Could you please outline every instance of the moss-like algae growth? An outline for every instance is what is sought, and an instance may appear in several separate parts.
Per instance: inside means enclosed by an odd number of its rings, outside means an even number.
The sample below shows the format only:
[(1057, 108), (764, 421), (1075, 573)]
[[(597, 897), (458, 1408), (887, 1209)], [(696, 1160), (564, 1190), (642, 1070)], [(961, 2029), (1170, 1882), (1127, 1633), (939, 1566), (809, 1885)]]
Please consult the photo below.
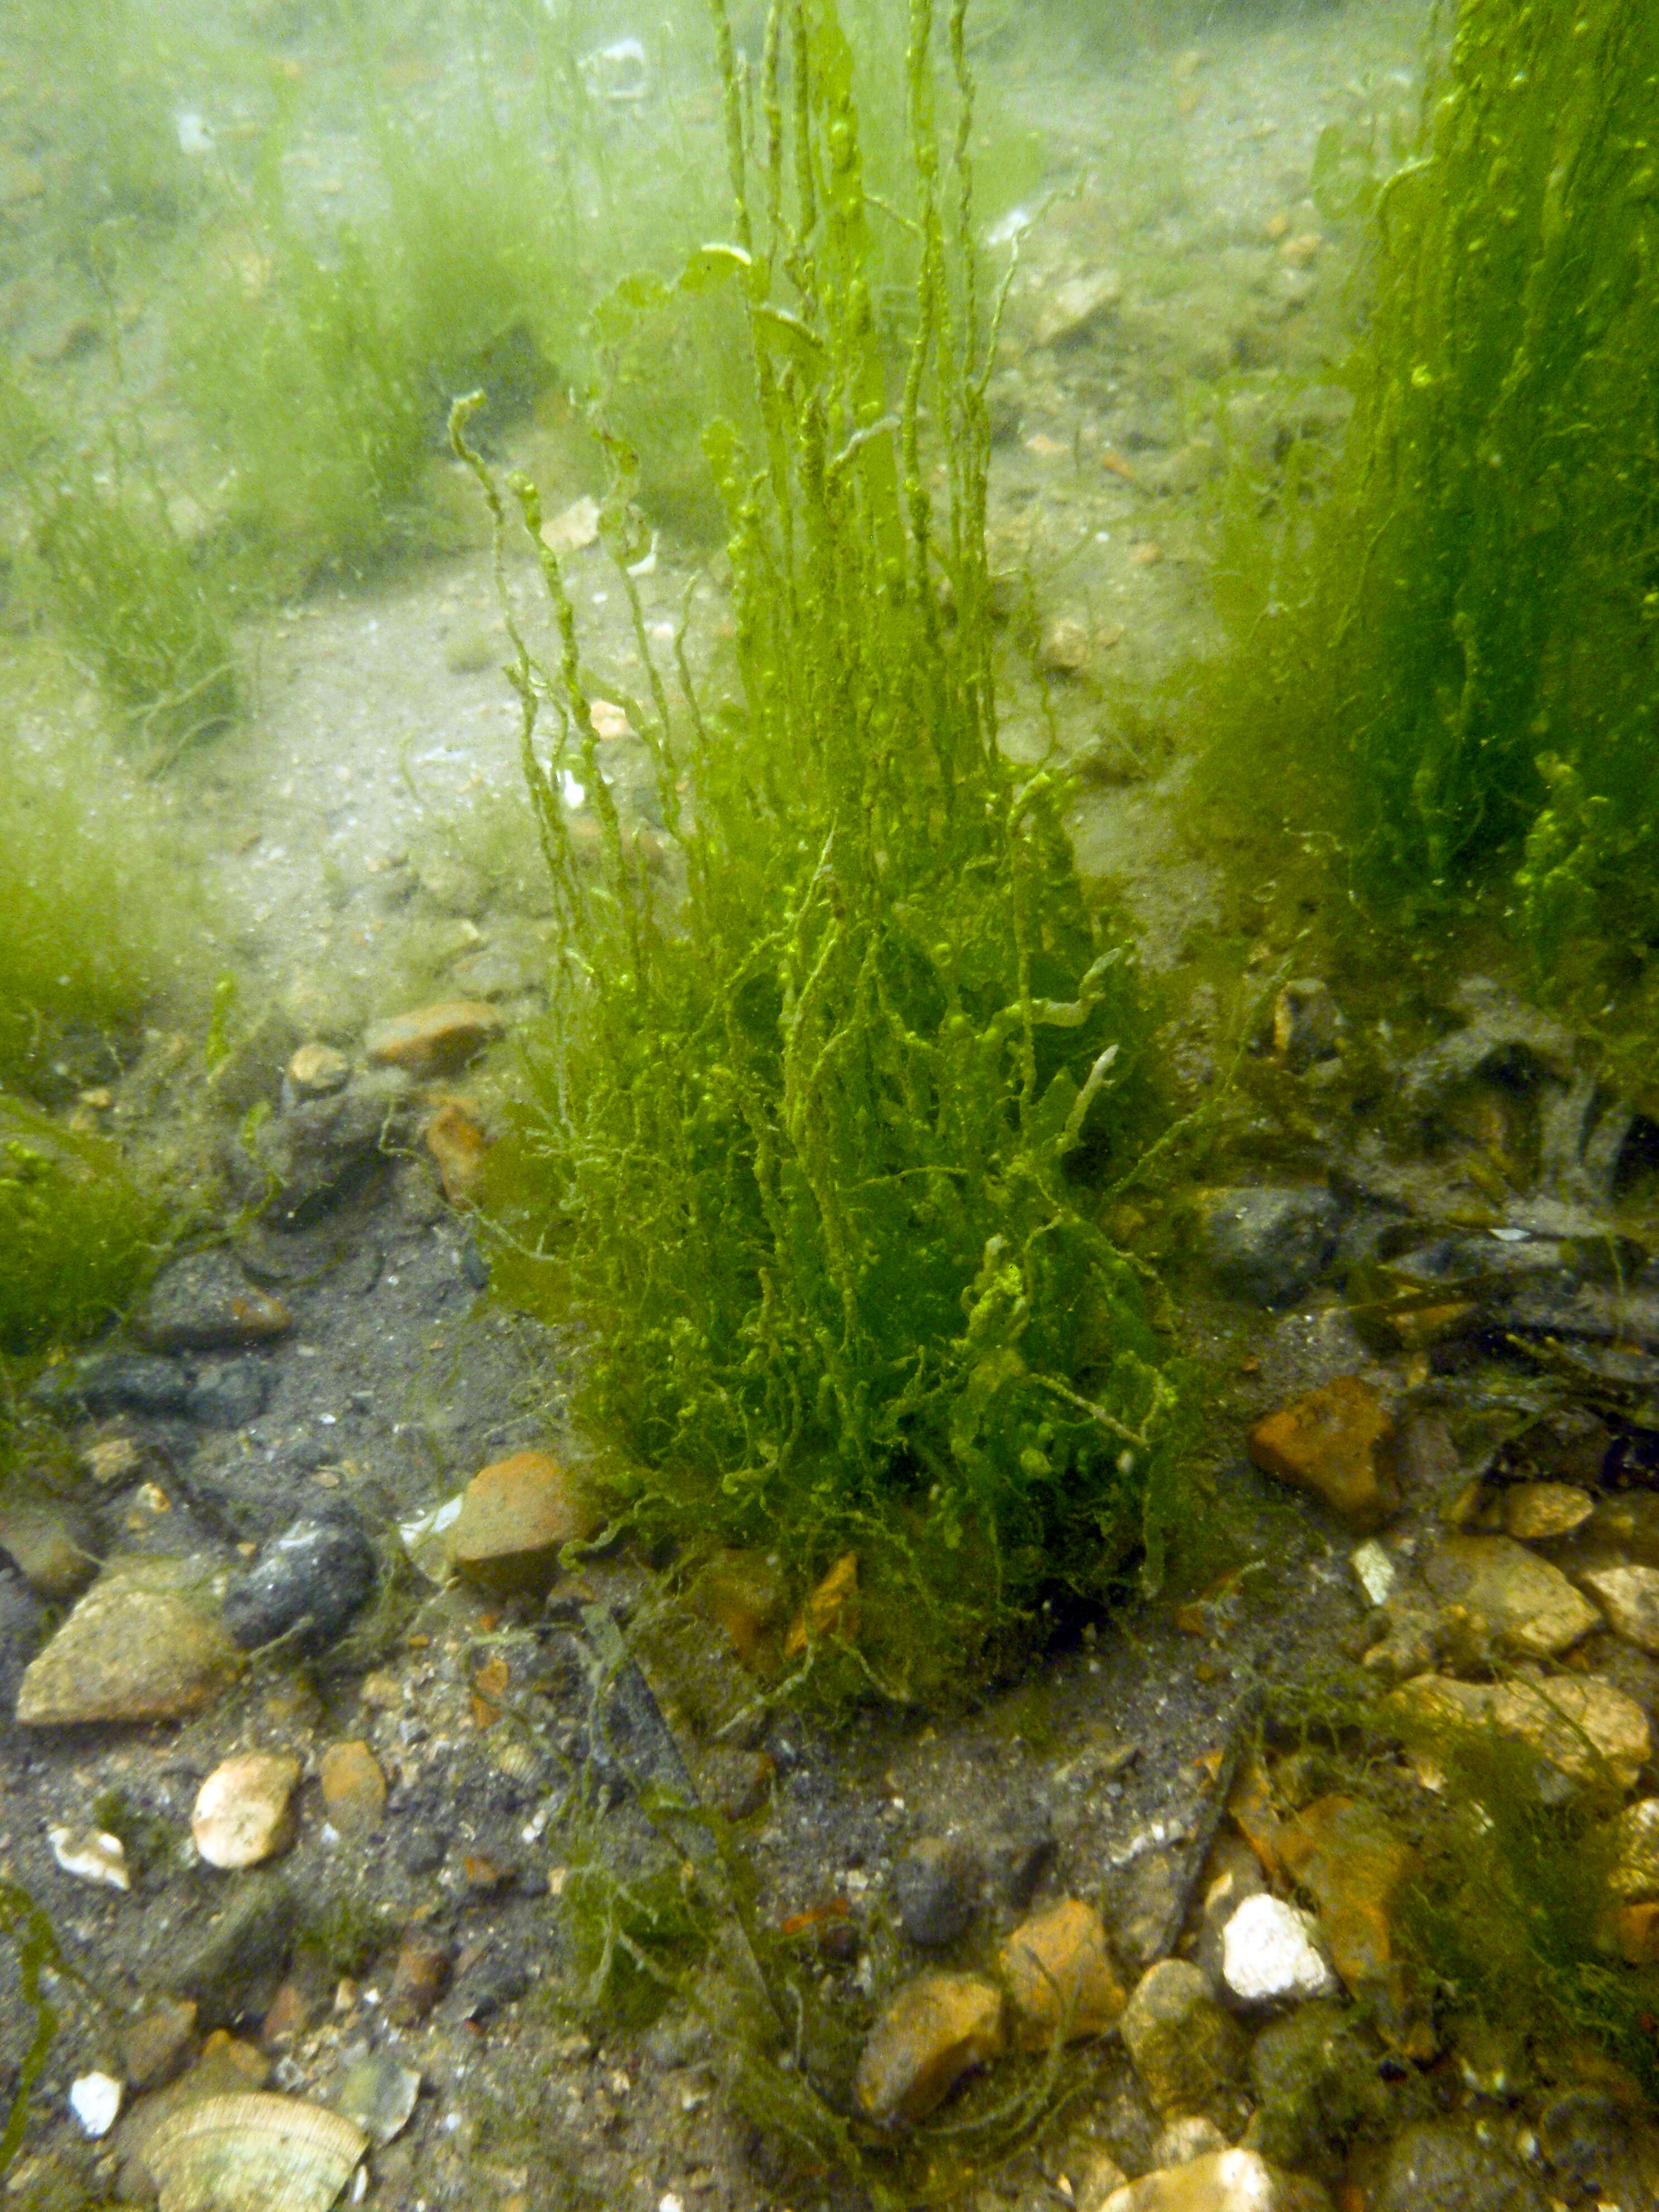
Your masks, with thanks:
[(1616, 1856), (1616, 1838), (1605, 1814), (1616, 1793), (1556, 1802), (1551, 1772), (1530, 1749), (1493, 1735), (1465, 1735), (1435, 1747), (1447, 1773), (1447, 1815), (1429, 1844), (1423, 1876), (1407, 1900), (1405, 1932), (1410, 1949), (1443, 2014), (1452, 2021), (1495, 2033), (1524, 2056), (1522, 2069), (1549, 2079), (1559, 2066), (1609, 2057), (1631, 2075), (1650, 2100), (1659, 2094), (1659, 1967), (1628, 1966), (1618, 1954), (1609, 1879)]
[[(1147, 1024), (1131, 951), (1086, 906), (1061, 825), (1062, 787), (1051, 770), (1015, 768), (998, 750), (984, 543), (985, 326), (975, 288), (967, 144), (972, 97), (959, 6), (947, 30), (955, 143), (942, 160), (934, 128), (939, 60), (930, 7), (916, 0), (908, 53), (915, 333), (899, 389), (889, 389), (867, 280), (872, 251), (848, 46), (832, 6), (774, 9), (757, 85), (747, 82), (720, 10), (734, 237), (699, 254), (682, 285), (730, 288), (747, 319), (758, 432), (753, 446), (719, 422), (706, 440), (731, 520), (739, 696), (705, 711), (681, 655), (684, 711), (653, 672), (646, 734), (679, 890), (665, 897), (619, 820), (601, 774), (571, 609), (528, 484), (514, 486), (558, 616), (560, 663), (538, 662), (515, 629), (526, 760), (563, 928), (556, 1022), (538, 1079), (544, 1117), (529, 1143), (558, 1218), (561, 1291), (598, 1332), (586, 1373), (586, 1413), (622, 1446), (614, 1494), (641, 1528), (779, 1548), (800, 1577), (856, 1553), (863, 1599), (862, 1662), (896, 1688), (1020, 1627), (1054, 1586), (1103, 1595), (1140, 1552), (1156, 1566), (1169, 1513), (1176, 1403), (1134, 1268), (1093, 1224), (1073, 1178), (1079, 1158), (1121, 1170), (1148, 1120)], [(588, 792), (600, 829), (598, 882), (581, 866), (560, 784), (569, 775)], [(533, 741), (544, 712), (557, 724), (549, 757)], [(626, 517), (613, 498), (608, 524), (619, 551)]]
[(84, 1337), (112, 1322), (130, 1301), (161, 1248), (162, 1217), (159, 1205), (126, 1176), (115, 1148), (100, 1139), (73, 1134), (0, 1095), (0, 1352), (19, 1352)]
[(1355, 410), (1335, 481), (1310, 508), (1289, 485), (1271, 557), (1257, 513), (1241, 503), (1223, 557), (1223, 598), (1239, 644), (1217, 679), (1224, 727), (1211, 771), (1230, 811), (1261, 790), (1295, 837), (1332, 854), (1352, 887), (1408, 918), (1484, 910), (1507, 920), (1544, 979), (1639, 988), (1659, 924), (1652, 870), (1635, 864), (1659, 824), (1659, 495), (1651, 461), (1659, 426), (1659, 186), (1652, 125), (1659, 90), (1659, 16), (1618, 0), (1464, 0), (1444, 66), (1433, 76), (1418, 150), (1377, 194), (1367, 326), (1348, 367)]

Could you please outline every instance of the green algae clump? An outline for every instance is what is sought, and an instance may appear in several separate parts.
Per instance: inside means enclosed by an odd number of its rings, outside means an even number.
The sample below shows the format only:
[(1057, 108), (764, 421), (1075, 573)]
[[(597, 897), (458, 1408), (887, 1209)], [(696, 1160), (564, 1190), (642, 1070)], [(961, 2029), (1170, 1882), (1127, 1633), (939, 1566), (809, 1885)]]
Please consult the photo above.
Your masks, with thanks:
[(16, 1353), (88, 1336), (112, 1321), (131, 1299), (162, 1248), (161, 1208), (125, 1175), (115, 1148), (100, 1139), (73, 1134), (0, 1094), (0, 1351)]
[[(973, 102), (960, 5), (939, 37), (927, 0), (916, 0), (907, 58), (913, 336), (901, 378), (890, 382), (868, 280), (872, 250), (848, 46), (832, 5), (773, 10), (757, 82), (749, 82), (717, 9), (734, 206), (732, 240), (703, 248), (680, 283), (735, 296), (749, 331), (757, 433), (713, 422), (705, 441), (730, 521), (737, 687), (718, 707), (701, 702), (680, 649), (681, 708), (653, 668), (647, 726), (669, 866), (666, 889), (617, 812), (602, 775), (572, 611), (529, 484), (511, 485), (556, 611), (560, 654), (544, 664), (514, 629), (526, 762), (562, 927), (555, 1022), (538, 1075), (542, 1114), (518, 1147), (520, 1195), (555, 1219), (544, 1277), (591, 1330), (583, 1413), (617, 1447), (612, 1498), (642, 1532), (777, 1552), (799, 1589), (855, 1557), (859, 1601), (803, 1615), (804, 1662), (912, 1689), (1026, 1629), (1049, 1593), (1106, 1595), (1139, 1554), (1154, 1575), (1172, 1504), (1179, 1392), (1151, 1324), (1143, 1280), (1092, 1220), (1085, 1176), (1127, 1172), (1152, 1119), (1147, 1021), (1132, 951), (1086, 904), (1061, 823), (1065, 787), (1051, 769), (1014, 766), (999, 751), (984, 544), (986, 320), (976, 295), (967, 145)], [(653, 667), (618, 495), (605, 517), (645, 665)], [(566, 796), (572, 779), (587, 793), (599, 836), (578, 842)], [(934, 107), (953, 106), (954, 143), (941, 155)], [(507, 501), (472, 455), (503, 526)]]
[(1658, 15), (1615, 0), (1463, 0), (1446, 58), (1432, 70), (1418, 149), (1376, 195), (1364, 331), (1346, 368), (1355, 411), (1334, 481), (1309, 505), (1294, 483), (1267, 531), (1240, 505), (1222, 563), (1222, 595), (1239, 645), (1215, 680), (1223, 730), (1210, 769), (1221, 803), (1248, 813), (1262, 791), (1292, 837), (1334, 854), (1347, 888), (1407, 920), (1481, 912), (1505, 921), (1543, 981), (1638, 986), (1659, 927), (1655, 873), (1638, 861), (1659, 832), (1659, 488), (1652, 463), (1659, 410)]

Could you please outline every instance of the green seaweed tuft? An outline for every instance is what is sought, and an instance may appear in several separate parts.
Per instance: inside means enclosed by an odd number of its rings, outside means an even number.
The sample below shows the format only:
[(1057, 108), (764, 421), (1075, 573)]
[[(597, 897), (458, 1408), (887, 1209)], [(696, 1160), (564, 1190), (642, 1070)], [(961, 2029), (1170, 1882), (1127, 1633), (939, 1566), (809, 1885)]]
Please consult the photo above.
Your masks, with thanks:
[[(914, 336), (901, 379), (890, 382), (869, 282), (873, 251), (848, 48), (833, 5), (774, 9), (757, 84), (741, 70), (717, 5), (734, 207), (732, 241), (703, 248), (679, 281), (690, 295), (720, 288), (740, 303), (749, 333), (756, 434), (715, 421), (705, 441), (730, 521), (738, 693), (714, 709), (700, 703), (680, 642), (681, 713), (653, 668), (647, 726), (673, 888), (662, 889), (601, 777), (572, 610), (529, 483), (511, 486), (556, 616), (558, 658), (538, 659), (514, 624), (525, 759), (563, 932), (556, 1020), (538, 1077), (542, 1118), (525, 1136), (571, 1308), (595, 1328), (584, 1410), (621, 1447), (615, 1498), (642, 1530), (781, 1550), (803, 1580), (853, 1552), (866, 1601), (856, 1655), (837, 1644), (836, 1666), (908, 1689), (1024, 1628), (1054, 1586), (1101, 1598), (1140, 1555), (1155, 1577), (1168, 1516), (1180, 1390), (1151, 1328), (1141, 1278), (1094, 1223), (1078, 1169), (1127, 1174), (1152, 1118), (1148, 1018), (1130, 945), (1086, 904), (1063, 830), (1061, 776), (1009, 763), (998, 748), (984, 530), (988, 343), (975, 283), (967, 147), (973, 103), (960, 5), (947, 25), (943, 88), (931, 6), (916, 0), (908, 55)], [(650, 646), (629, 577), (625, 480), (608, 504), (607, 526), (647, 667)], [(577, 842), (562, 778), (589, 793), (599, 839)], [(506, 527), (508, 504), (465, 438), (464, 408), (453, 431)], [(942, 157), (934, 115), (942, 97), (954, 106), (954, 141)]]
[(98, 1139), (74, 1134), (0, 1094), (0, 1249), (6, 1255), (0, 1278), (0, 1351), (20, 1352), (88, 1336), (113, 1321), (132, 1299), (163, 1249), (163, 1218), (161, 1205), (126, 1176), (115, 1146)]
[(1224, 534), (1221, 593), (1237, 645), (1212, 680), (1220, 731), (1210, 777), (1231, 810), (1262, 792), (1291, 838), (1333, 856), (1342, 888), (1406, 921), (1480, 916), (1505, 922), (1543, 982), (1623, 993), (1641, 982), (1659, 927), (1653, 872), (1634, 863), (1659, 830), (1659, 494), (1651, 460), (1659, 431), (1659, 180), (1650, 138), (1659, 72), (1659, 16), (1615, 0), (1465, 0), (1431, 81), (1415, 151), (1375, 193), (1364, 331), (1346, 368), (1355, 404), (1343, 456), (1327, 487), (1287, 471), (1267, 520), (1241, 499)]
[(1445, 1814), (1427, 1842), (1423, 1875), (1402, 1902), (1403, 1934), (1408, 1949), (1445, 2015), (1530, 2045), (1532, 2066), (1547, 2078), (1558, 2057), (1576, 2049), (1610, 2057), (1629, 2071), (1650, 2098), (1659, 2092), (1659, 2051), (1652, 2026), (1659, 2013), (1659, 1968), (1629, 1966), (1618, 1955), (1610, 1883), (1617, 1848), (1604, 1792), (1561, 1800), (1558, 1778), (1530, 1748), (1492, 1732), (1437, 1741), (1436, 1757), (1446, 1770)]

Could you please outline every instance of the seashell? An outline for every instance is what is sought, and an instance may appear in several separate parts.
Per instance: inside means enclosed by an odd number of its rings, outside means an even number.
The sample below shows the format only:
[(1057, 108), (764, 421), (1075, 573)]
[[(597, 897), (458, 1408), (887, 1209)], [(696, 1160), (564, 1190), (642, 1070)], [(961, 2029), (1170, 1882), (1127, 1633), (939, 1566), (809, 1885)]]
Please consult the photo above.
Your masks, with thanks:
[(320, 2106), (271, 2094), (211, 2095), (185, 2106), (161, 2120), (145, 2145), (144, 2158), (160, 2192), (160, 2212), (328, 2212), (368, 2147), (368, 2137), (354, 2123)]

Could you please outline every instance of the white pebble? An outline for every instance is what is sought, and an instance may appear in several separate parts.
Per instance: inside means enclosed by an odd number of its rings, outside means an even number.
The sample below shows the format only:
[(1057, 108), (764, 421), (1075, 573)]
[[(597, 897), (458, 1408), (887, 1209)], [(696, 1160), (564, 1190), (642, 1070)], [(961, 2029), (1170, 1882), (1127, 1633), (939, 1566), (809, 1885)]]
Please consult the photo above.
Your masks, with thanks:
[(113, 2124), (121, 2107), (123, 2092), (121, 2081), (106, 2074), (94, 2072), (75, 2079), (68, 2094), (70, 2110), (85, 2135), (94, 2139), (103, 2136)]
[(1303, 1999), (1334, 1994), (1339, 1984), (1316, 1943), (1316, 1923), (1312, 1916), (1265, 1893), (1248, 1899), (1227, 1923), (1223, 1936), (1223, 1976), (1230, 1990), (1245, 2003), (1267, 2003), (1290, 1998)]

